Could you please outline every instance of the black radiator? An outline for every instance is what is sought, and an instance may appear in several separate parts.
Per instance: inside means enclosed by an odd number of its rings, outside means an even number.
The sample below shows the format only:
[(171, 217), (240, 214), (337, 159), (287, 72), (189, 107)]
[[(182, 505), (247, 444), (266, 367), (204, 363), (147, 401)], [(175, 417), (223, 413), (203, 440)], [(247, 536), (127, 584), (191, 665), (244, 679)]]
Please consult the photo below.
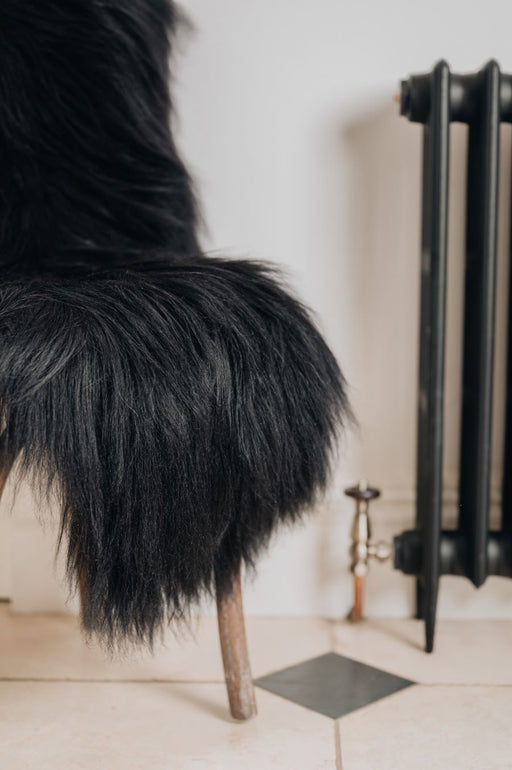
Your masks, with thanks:
[[(418, 424), (416, 529), (395, 537), (395, 567), (417, 577), (417, 614), (426, 621), (426, 651), (433, 650), (437, 599), (440, 575), (465, 575), (479, 588), (489, 575), (512, 576), (512, 336), (509, 332), (505, 445), (502, 498), (502, 530), (489, 530), (491, 441), (494, 356), (500, 122), (512, 123), (512, 75), (503, 74), (495, 61), (491, 61), (478, 72), (467, 75), (453, 74), (445, 61), (440, 61), (429, 74), (413, 75), (401, 83), (401, 113), (411, 121), (424, 124), (419, 393)], [(451, 121), (468, 125), (463, 374), (458, 529), (443, 530), (442, 507), (444, 358), (445, 353), (449, 163)], [(512, 300), (509, 300), (509, 331), (512, 327)]]

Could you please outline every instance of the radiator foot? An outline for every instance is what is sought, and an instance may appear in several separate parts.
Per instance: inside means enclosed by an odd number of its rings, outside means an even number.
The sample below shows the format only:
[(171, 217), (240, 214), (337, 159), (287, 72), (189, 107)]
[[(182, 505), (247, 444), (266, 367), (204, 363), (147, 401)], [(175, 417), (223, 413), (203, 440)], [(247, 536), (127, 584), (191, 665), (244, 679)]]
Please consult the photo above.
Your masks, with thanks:
[(425, 639), (426, 637), (425, 651), (432, 654), (434, 646), (435, 620), (435, 616), (432, 618), (426, 617), (425, 628)]

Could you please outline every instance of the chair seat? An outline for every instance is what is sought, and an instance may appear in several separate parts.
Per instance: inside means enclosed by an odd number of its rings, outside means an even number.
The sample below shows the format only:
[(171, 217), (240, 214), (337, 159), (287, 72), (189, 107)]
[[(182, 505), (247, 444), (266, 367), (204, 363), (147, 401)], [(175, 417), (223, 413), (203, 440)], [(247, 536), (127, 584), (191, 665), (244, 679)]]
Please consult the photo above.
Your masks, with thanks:
[(325, 485), (329, 454), (344, 402), (343, 382), (335, 360), (300, 304), (284, 289), (272, 269), (250, 261), (199, 259), (87, 275), (15, 277), (0, 284), (0, 389), (4, 410), (6, 451), (62, 501), (62, 529), (67, 538), (69, 575), (80, 585), (84, 607), (84, 628), (114, 642), (124, 639), (152, 642), (154, 631), (170, 616), (178, 617), (216, 581), (227, 584), (241, 560), (251, 564), (279, 522), (295, 520)]

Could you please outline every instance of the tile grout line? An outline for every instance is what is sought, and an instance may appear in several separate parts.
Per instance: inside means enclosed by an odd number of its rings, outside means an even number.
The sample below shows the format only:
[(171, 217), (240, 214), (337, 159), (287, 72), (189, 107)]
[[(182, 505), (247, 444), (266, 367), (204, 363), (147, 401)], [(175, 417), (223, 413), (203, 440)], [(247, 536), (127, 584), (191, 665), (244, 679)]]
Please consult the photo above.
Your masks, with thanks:
[(340, 729), (339, 720), (333, 720), (334, 730), (335, 751), (336, 763), (336, 770), (343, 770), (342, 762), (341, 749), (341, 744)]
[(431, 682), (425, 683), (416, 681), (412, 684), (422, 687), (433, 687), (466, 688), (512, 688), (512, 682), (508, 683), (492, 683), (488, 682), (486, 683), (478, 682), (480, 683), (464, 682), (448, 682), (444, 683), (440, 682), (435, 683)]
[(0, 677), (0, 683), (14, 683), (18, 682), (23, 683), (73, 683), (96, 684), (148, 684), (197, 685), (221, 685), (225, 683), (224, 680), (193, 680), (171, 679), (152, 678), (138, 679), (125, 678), (121, 679), (95, 678), (54, 677), (48, 677), (44, 678), (36, 677)]
[[(87, 683), (114, 684), (142, 684), (147, 683), (166, 684), (207, 685), (225, 685), (225, 679), (182, 679), (151, 677), (141, 678), (132, 678), (128, 677), (118, 678), (86, 677), (66, 677), (58, 676), (52, 677), (30, 676), (0, 676), (0, 682), (13, 683), (19, 682), (32, 683)], [(504, 683), (492, 682), (425, 682), (410, 680), (410, 686), (425, 688), (489, 688), (512, 689), (512, 681)], [(264, 689), (268, 693), (273, 691)], [(390, 693), (388, 697), (396, 693)]]

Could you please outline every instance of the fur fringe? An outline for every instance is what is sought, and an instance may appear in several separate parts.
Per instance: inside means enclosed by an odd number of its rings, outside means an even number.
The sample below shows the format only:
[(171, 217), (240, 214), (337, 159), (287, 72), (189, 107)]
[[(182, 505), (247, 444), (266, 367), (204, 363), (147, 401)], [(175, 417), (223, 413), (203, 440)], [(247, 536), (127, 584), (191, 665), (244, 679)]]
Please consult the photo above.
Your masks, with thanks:
[(168, 123), (170, 108), (167, 83), (168, 40), (178, 18), (174, 5), (161, 0), (44, 0), (2, 0), (0, 11), (0, 151), (2, 155), (0, 205), (0, 389), (4, 430), (3, 457), (18, 457), (21, 471), (59, 499), (70, 582), (81, 587), (84, 629), (114, 647), (129, 641), (150, 644), (169, 618), (180, 617), (205, 592), (228, 585), (241, 560), (251, 566), (279, 522), (294, 522), (324, 488), (337, 431), (349, 413), (342, 373), (303, 306), (285, 289), (272, 267), (251, 261), (203, 258), (196, 238), (197, 214), (189, 177), (176, 151)]

